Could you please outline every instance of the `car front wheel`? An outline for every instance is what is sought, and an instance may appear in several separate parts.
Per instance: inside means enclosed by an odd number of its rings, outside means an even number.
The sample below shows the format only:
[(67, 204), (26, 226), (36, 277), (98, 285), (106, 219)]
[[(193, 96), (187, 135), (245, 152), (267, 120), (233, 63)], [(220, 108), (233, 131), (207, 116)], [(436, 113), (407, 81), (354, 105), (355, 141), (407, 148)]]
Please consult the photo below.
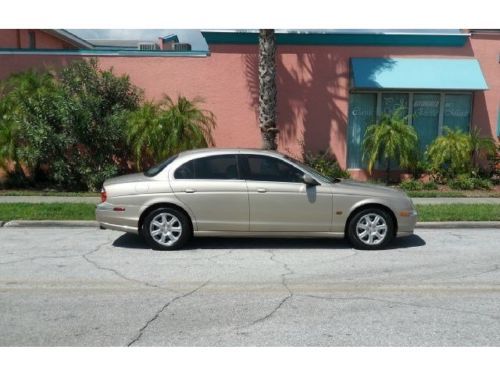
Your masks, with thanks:
[(347, 234), (349, 240), (353, 246), (358, 249), (371, 249), (375, 250), (384, 248), (393, 240), (395, 233), (395, 227), (392, 218), (389, 213), (385, 210), (377, 208), (368, 208), (357, 212), (349, 223)]
[(190, 221), (184, 213), (178, 210), (171, 208), (159, 208), (149, 213), (144, 220), (141, 232), (144, 238), (153, 249), (160, 250), (173, 250), (181, 248), (191, 238), (191, 230)]

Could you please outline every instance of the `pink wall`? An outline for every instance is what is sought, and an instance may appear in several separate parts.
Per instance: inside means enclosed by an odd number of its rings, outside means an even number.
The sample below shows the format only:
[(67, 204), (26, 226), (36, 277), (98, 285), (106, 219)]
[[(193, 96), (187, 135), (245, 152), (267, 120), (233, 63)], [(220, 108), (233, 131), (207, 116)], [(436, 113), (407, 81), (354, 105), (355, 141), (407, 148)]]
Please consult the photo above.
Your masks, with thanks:
[(489, 88), (489, 90), (475, 93), (472, 124), (478, 126), (484, 135), (496, 137), (497, 115), (500, 104), (500, 64), (499, 60), (500, 52), (500, 35), (474, 34), (470, 40), (474, 56), (478, 59), (482, 70)]
[(21, 48), (29, 48), (29, 31), (35, 31), (36, 48), (45, 49), (61, 49), (69, 47), (67, 43), (41, 30), (13, 29), (0, 29), (0, 48), (18, 48), (19, 44)]
[[(477, 57), (491, 90), (475, 93), (473, 123), (481, 127), (483, 134), (495, 134), (500, 88), (498, 56), (500, 49), (500, 36), (492, 37), (473, 37), (464, 47), (380, 47), (358, 46), (278, 46), (278, 102), (279, 150), (299, 156), (302, 140), (308, 149), (317, 150), (330, 147), (337, 157), (342, 167), (346, 166), (346, 135), (349, 88), (349, 58), (356, 57)], [(217, 127), (214, 134), (217, 147), (261, 147), (257, 110), (258, 96), (257, 65), (257, 45), (212, 45), (210, 57), (99, 57), (102, 68), (113, 67), (116, 73), (129, 75), (133, 83), (144, 89), (147, 98), (160, 99), (164, 93), (173, 96), (181, 94), (190, 98), (199, 96), (205, 99), (204, 107), (214, 112), (217, 118)], [(11, 73), (32, 67), (65, 64), (73, 58), (61, 56), (0, 56), (0, 79)], [(362, 178), (366, 175), (362, 172), (355, 172), (356, 177)]]

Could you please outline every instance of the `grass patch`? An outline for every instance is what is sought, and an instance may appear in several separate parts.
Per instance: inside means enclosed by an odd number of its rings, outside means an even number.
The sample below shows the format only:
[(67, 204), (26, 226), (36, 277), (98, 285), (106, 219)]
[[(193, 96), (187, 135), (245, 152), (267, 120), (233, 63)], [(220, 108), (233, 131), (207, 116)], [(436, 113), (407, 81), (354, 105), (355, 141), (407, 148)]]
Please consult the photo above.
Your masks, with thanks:
[(439, 191), (435, 190), (437, 191), (405, 191), (409, 197), (420, 198), (424, 198), (445, 197), (467, 197), (465, 196), (467, 195), (462, 192), (458, 191)]
[(99, 197), (100, 195), (99, 193), (91, 192), (66, 192), (56, 191), (34, 190), (0, 190), (0, 196), (52, 196), (75, 197)]
[(0, 221), (19, 220), (95, 220), (95, 204), (75, 203), (0, 203)]
[[(0, 221), (21, 220), (95, 220), (95, 205), (83, 203), (0, 203)], [(417, 205), (417, 209), (419, 216), (419, 221), (500, 221), (500, 205), (494, 204), (438, 204), (434, 205)]]
[(496, 204), (437, 204), (433, 205), (416, 205), (417, 211), (419, 216), (418, 220), (423, 222), (428, 221), (500, 221), (500, 205)]

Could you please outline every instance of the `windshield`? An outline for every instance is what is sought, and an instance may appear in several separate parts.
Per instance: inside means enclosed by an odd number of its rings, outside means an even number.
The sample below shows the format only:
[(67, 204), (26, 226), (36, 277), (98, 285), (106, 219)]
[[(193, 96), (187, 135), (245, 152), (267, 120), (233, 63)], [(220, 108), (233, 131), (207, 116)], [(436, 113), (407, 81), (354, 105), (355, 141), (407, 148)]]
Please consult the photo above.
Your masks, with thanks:
[(288, 156), (285, 156), (285, 158), (291, 161), (299, 166), (303, 169), (307, 171), (310, 175), (321, 182), (328, 183), (334, 183), (340, 181), (339, 179), (335, 178), (331, 178), (322, 174), (311, 167), (295, 159)]
[(159, 173), (172, 162), (177, 158), (177, 155), (175, 155), (152, 167), (146, 171), (144, 173), (145, 176), (150, 177), (156, 176)]

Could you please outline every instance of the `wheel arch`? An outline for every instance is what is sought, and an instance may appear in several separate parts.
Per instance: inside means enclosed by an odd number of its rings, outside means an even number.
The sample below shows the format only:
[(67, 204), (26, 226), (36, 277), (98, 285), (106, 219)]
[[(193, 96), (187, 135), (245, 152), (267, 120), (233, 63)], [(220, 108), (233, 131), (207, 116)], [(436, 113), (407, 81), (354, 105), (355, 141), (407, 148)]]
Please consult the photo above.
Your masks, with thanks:
[(362, 210), (369, 208), (376, 208), (381, 209), (389, 213), (394, 225), (394, 235), (396, 236), (398, 229), (398, 222), (395, 214), (393, 210), (388, 206), (384, 204), (377, 202), (366, 202), (360, 204), (352, 209), (346, 221), (344, 233), (347, 238), (347, 233), (350, 223), (352, 219), (356, 214)]
[(138, 222), (138, 230), (140, 234), (140, 232), (144, 221), (147, 215), (154, 210), (160, 208), (172, 208), (180, 211), (186, 215), (189, 220), (191, 231), (194, 231), (194, 227), (195, 223), (192, 217), (186, 209), (180, 205), (172, 202), (156, 202), (146, 207), (141, 213)]

